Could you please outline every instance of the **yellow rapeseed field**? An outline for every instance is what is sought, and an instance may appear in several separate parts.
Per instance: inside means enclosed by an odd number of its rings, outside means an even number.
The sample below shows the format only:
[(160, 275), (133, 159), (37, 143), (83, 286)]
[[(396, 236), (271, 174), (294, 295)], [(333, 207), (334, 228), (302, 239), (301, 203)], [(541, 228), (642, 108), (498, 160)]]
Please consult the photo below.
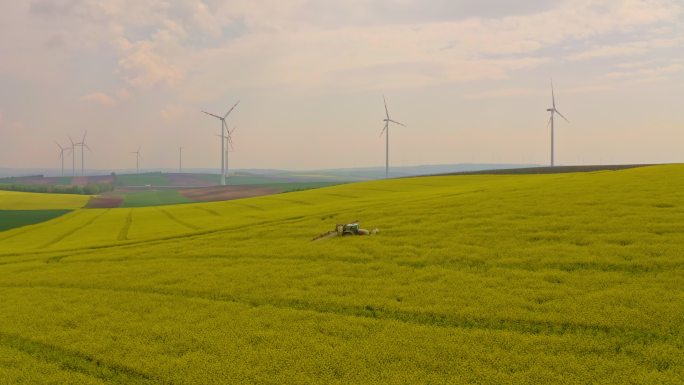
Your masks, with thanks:
[(0, 190), (0, 210), (38, 210), (61, 209), (75, 209), (83, 207), (89, 200), (91, 196), (75, 194), (56, 194), (34, 193), (10, 191)]
[[(226, 202), (118, 209), (80, 209), (42, 224), (0, 232), (0, 383), (167, 384), (455, 384), (477, 383), (558, 384), (682, 384), (684, 378), (684, 166), (674, 165), (576, 174), (439, 176), (368, 182)], [(358, 219), (365, 228), (379, 227), (378, 236), (335, 238), (313, 243), (310, 239), (340, 223)]]

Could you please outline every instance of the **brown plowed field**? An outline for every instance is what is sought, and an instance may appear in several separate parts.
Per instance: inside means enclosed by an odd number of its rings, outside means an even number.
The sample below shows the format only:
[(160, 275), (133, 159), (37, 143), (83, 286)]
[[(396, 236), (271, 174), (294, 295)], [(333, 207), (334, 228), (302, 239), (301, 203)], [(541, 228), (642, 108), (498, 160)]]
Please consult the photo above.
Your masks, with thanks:
[(90, 184), (111, 184), (115, 181), (112, 176), (107, 175), (105, 176), (79, 176), (73, 177), (72, 182), (73, 185), (84, 186)]
[(91, 208), (115, 208), (120, 206), (123, 201), (123, 197), (119, 196), (97, 196), (92, 198), (91, 198), (86, 207)]
[(193, 188), (180, 189), (179, 192), (187, 198), (198, 202), (231, 200), (236, 199), (276, 194), (282, 192), (282, 189), (267, 187), (243, 186), (211, 186), (213, 187)]

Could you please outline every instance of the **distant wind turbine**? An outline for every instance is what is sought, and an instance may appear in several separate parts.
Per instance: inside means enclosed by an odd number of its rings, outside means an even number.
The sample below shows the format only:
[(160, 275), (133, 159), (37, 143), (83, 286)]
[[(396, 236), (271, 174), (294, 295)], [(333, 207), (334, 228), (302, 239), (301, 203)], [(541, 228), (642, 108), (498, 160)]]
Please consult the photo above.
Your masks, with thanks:
[(179, 151), (179, 173), (183, 172), (182, 171), (182, 151), (183, 147), (181, 146), (180, 145), (178, 149)]
[(548, 125), (551, 129), (551, 152), (550, 150), (551, 157), (550, 166), (553, 167), (555, 166), (554, 151), (554, 117), (556, 113), (561, 117), (567, 122), (569, 123), (568, 119), (563, 116), (556, 108), (555, 97), (553, 83), (551, 80), (552, 102), (552, 108), (548, 108), (547, 111), (550, 112), (550, 117)]
[(72, 140), (72, 146), (80, 146), (81, 148), (81, 161), (82, 165), (81, 175), (85, 175), (84, 160), (84, 148), (86, 148), (90, 151), (92, 151), (87, 145), (85, 142), (86, 134), (87, 136), (87, 131), (85, 131), (81, 142), (75, 143), (74, 144)]
[(61, 161), (61, 176), (64, 176), (64, 153), (67, 151), (73, 150), (71, 148), (67, 147), (66, 148), (61, 146), (59, 143), (55, 142), (58, 147), (60, 151), (58, 159), (62, 160)]
[(140, 153), (141, 147), (140, 145), (138, 149), (138, 150), (133, 152), (129, 152), (132, 154), (136, 154), (136, 173), (140, 174), (139, 173), (139, 162), (142, 157)]
[(386, 118), (383, 120), (385, 123), (383, 130), (381, 132), (380, 137), (384, 133), (386, 137), (386, 178), (390, 177), (389, 176), (389, 122), (394, 123), (405, 127), (405, 125), (401, 123), (391, 119), (390, 118), (385, 97), (383, 94), (383, 98), (386, 114)]
[(225, 169), (225, 141), (223, 137), (226, 137), (225, 133), (227, 130), (226, 122), (225, 121), (227, 117), (235, 108), (241, 101), (237, 101), (223, 117), (204, 111), (201, 112), (221, 120), (221, 134), (222, 138), (221, 140), (222, 144), (221, 151), (221, 169), (220, 184), (225, 185), (226, 183), (225, 178), (226, 174)]
[(68, 137), (71, 143), (72, 164), (72, 176), (75, 176), (75, 157), (76, 149), (75, 151), (76, 145), (71, 137), (68, 134)]
[(236, 128), (237, 127), (232, 127), (234, 128), (230, 130), (226, 129), (226, 134), (218, 135), (217, 136), (223, 137), (221, 138), (229, 144), (225, 147), (225, 168), (226, 172), (225, 173), (227, 178), (229, 175), (229, 153), (233, 148), (232, 135)]

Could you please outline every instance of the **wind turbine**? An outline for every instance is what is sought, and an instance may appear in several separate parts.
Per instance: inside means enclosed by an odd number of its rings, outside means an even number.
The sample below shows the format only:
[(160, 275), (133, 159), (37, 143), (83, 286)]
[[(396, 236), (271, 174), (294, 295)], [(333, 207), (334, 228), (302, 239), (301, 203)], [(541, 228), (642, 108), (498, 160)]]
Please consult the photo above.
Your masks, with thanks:
[(87, 136), (87, 131), (85, 131), (81, 142), (75, 143), (74, 144), (72, 140), (72, 146), (80, 146), (81, 148), (81, 161), (82, 165), (81, 176), (85, 175), (84, 170), (84, 148), (86, 148), (90, 151), (92, 151), (87, 145), (85, 142), (86, 134)]
[(71, 148), (67, 147), (66, 148), (61, 146), (59, 143), (55, 142), (55, 143), (58, 147), (60, 149), (60, 153), (58, 159), (61, 159), (61, 176), (64, 176), (64, 153), (67, 151), (71, 150)]
[(136, 154), (136, 173), (139, 174), (139, 161), (142, 157), (140, 154), (141, 146), (139, 146), (138, 150), (133, 152), (129, 152), (132, 154)]
[(551, 130), (551, 159), (550, 166), (554, 168), (554, 117), (556, 113), (560, 116), (567, 122), (569, 123), (568, 119), (563, 116), (556, 108), (555, 97), (553, 83), (551, 80), (552, 102), (552, 108), (548, 108), (547, 111), (550, 112), (550, 117), (548, 125), (550, 126)]
[(222, 138), (222, 140), (227, 141), (228, 145), (225, 148), (225, 174), (227, 178), (229, 174), (229, 153), (233, 148), (232, 137), (232, 133), (235, 131), (236, 127), (232, 127), (234, 128), (231, 130), (226, 129), (226, 134), (216, 135)]
[(386, 136), (386, 178), (390, 177), (389, 176), (389, 122), (394, 123), (405, 127), (405, 125), (401, 123), (391, 119), (390, 118), (385, 97), (383, 94), (383, 98), (386, 114), (386, 118), (383, 120), (385, 123), (383, 130), (381, 132), (380, 137), (384, 132)]
[[(241, 101), (237, 101), (223, 117), (204, 111), (201, 112), (221, 120), (221, 137), (225, 136), (226, 126), (225, 120), (227, 117), (239, 103)], [(221, 142), (222, 142), (221, 153), (221, 169), (220, 184), (225, 186), (225, 141), (222, 137)]]
[(180, 145), (178, 149), (179, 151), (179, 173), (183, 172), (182, 171), (182, 151), (183, 147), (181, 146)]
[(76, 152), (75, 149), (76, 145), (70, 136), (69, 134), (68, 137), (71, 143), (72, 162), (72, 176), (75, 176), (75, 153)]

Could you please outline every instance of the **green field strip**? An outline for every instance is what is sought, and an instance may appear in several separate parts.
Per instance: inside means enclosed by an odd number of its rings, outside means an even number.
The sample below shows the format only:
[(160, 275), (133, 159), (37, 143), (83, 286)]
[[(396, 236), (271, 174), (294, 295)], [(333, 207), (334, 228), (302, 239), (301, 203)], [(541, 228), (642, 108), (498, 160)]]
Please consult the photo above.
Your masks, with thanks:
[(49, 221), (41, 222), (36, 224), (13, 229), (0, 233), (0, 246), (3, 246), (2, 242), (9, 239), (22, 235), (28, 232), (38, 231), (45, 228), (47, 226), (53, 226), (58, 225), (64, 222), (69, 220), (73, 217), (79, 215), (79, 211), (75, 210), (67, 213)]
[(72, 351), (50, 344), (33, 340), (16, 335), (0, 331), (0, 345), (21, 351), (30, 355), (42, 361), (56, 364), (62, 369), (79, 373), (109, 382), (124, 384), (151, 384), (155, 383), (152, 379), (145, 374), (134, 370), (125, 366), (111, 363), (104, 361), (80, 352)]
[(72, 210), (0, 210), (0, 232), (9, 230), (15, 228), (32, 225), (50, 220), (63, 215), (71, 211)]

